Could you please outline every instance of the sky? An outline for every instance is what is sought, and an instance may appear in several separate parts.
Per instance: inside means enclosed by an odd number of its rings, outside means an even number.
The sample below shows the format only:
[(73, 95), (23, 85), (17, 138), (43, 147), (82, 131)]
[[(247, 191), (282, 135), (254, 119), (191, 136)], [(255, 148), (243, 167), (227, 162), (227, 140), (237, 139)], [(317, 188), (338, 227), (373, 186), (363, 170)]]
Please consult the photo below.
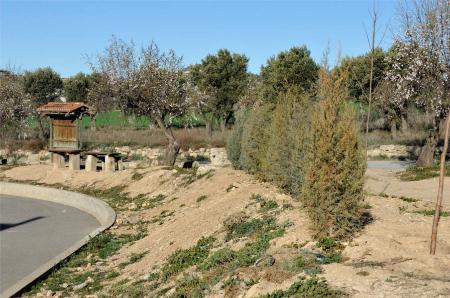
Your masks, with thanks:
[[(183, 58), (185, 65), (198, 63), (208, 54), (212, 54), (223, 48), (246, 55), (249, 59), (249, 70), (257, 74), (269, 57), (295, 46), (306, 45), (315, 61), (320, 62), (325, 50), (329, 47), (331, 63), (338, 56), (353, 56), (367, 52), (369, 48), (364, 28), (370, 29), (369, 9), (373, 6), (373, 0), (335, 1), (259, 1), (254, 0), (240, 1), (176, 1), (62, 0), (42, 1), (0, 0), (0, 68), (9, 67), (24, 71), (48, 66), (60, 73), (62, 77), (69, 77), (81, 71), (88, 72), (87, 57), (93, 57), (106, 48), (112, 36), (133, 41), (138, 45), (144, 45), (153, 40), (164, 50), (172, 49)], [(389, 28), (380, 46), (388, 48), (392, 39), (392, 31), (398, 1), (394, 0), (376, 1), (380, 17), (379, 35)]]

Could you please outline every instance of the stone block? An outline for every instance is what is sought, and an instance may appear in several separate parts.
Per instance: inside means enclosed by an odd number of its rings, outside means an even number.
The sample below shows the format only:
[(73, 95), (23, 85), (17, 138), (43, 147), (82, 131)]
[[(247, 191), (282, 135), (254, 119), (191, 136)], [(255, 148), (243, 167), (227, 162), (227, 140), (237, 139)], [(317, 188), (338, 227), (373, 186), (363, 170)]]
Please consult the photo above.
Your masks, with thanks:
[(85, 166), (86, 171), (91, 172), (95, 172), (97, 169), (97, 164), (98, 158), (96, 156), (92, 155), (87, 155)]
[(65, 166), (65, 159), (64, 155), (57, 153), (52, 153), (51, 159), (52, 159), (53, 168), (57, 169), (58, 168), (64, 168)]
[(69, 169), (72, 170), (80, 170), (80, 154), (69, 154)]

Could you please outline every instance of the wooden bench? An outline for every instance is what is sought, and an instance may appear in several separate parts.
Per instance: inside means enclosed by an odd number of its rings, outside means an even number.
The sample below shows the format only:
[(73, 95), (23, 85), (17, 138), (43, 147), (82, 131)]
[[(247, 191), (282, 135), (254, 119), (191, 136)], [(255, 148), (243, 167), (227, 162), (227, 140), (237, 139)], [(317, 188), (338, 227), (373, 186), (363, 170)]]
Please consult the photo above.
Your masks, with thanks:
[(85, 163), (85, 167), (86, 171), (92, 172), (97, 170), (97, 163), (100, 159), (102, 166), (102, 170), (108, 172), (113, 172), (117, 170), (122, 171), (123, 167), (122, 154), (115, 152), (104, 152), (92, 151), (82, 152), (82, 156), (86, 157)]

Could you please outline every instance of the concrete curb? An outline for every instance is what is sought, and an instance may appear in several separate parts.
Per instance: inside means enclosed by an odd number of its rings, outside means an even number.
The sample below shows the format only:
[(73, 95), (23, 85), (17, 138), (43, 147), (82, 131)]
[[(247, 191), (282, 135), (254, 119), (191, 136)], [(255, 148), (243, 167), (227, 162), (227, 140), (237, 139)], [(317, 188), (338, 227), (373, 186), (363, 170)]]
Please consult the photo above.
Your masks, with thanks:
[(82, 239), (46, 263), (37, 268), (37, 269), (21, 280), (1, 293), (0, 297), (11, 297), (52, 268), (60, 262), (65, 259), (84, 245), (91, 239), (114, 224), (116, 217), (114, 210), (107, 204), (103, 201), (86, 195), (73, 192), (45, 187), (14, 183), (0, 182), (0, 194), (14, 196), (24, 197), (48, 201), (70, 206), (76, 208), (93, 216), (98, 220), (101, 226), (90, 233)]

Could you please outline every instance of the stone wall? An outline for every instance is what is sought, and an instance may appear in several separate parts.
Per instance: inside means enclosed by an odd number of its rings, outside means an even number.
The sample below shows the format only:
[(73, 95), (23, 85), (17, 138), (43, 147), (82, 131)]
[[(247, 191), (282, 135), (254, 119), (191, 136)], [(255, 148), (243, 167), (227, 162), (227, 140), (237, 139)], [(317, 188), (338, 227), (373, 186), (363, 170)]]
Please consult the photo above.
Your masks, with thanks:
[[(129, 160), (128, 167), (136, 167), (139, 163), (151, 166), (159, 165), (163, 159), (165, 151), (165, 148), (132, 148), (127, 146), (113, 148), (115, 152), (119, 152)], [(186, 161), (198, 158), (209, 160), (211, 166), (226, 166), (230, 165), (225, 148), (201, 148), (197, 150), (181, 150), (176, 162), (177, 166), (182, 167)], [(50, 163), (50, 153), (44, 150), (37, 153), (25, 150), (18, 150), (12, 153), (5, 149), (0, 149), (0, 161), (2, 159), (7, 160), (7, 164), (27, 164), (31, 165), (36, 164), (46, 164)], [(102, 151), (99, 148), (98, 151)]]

